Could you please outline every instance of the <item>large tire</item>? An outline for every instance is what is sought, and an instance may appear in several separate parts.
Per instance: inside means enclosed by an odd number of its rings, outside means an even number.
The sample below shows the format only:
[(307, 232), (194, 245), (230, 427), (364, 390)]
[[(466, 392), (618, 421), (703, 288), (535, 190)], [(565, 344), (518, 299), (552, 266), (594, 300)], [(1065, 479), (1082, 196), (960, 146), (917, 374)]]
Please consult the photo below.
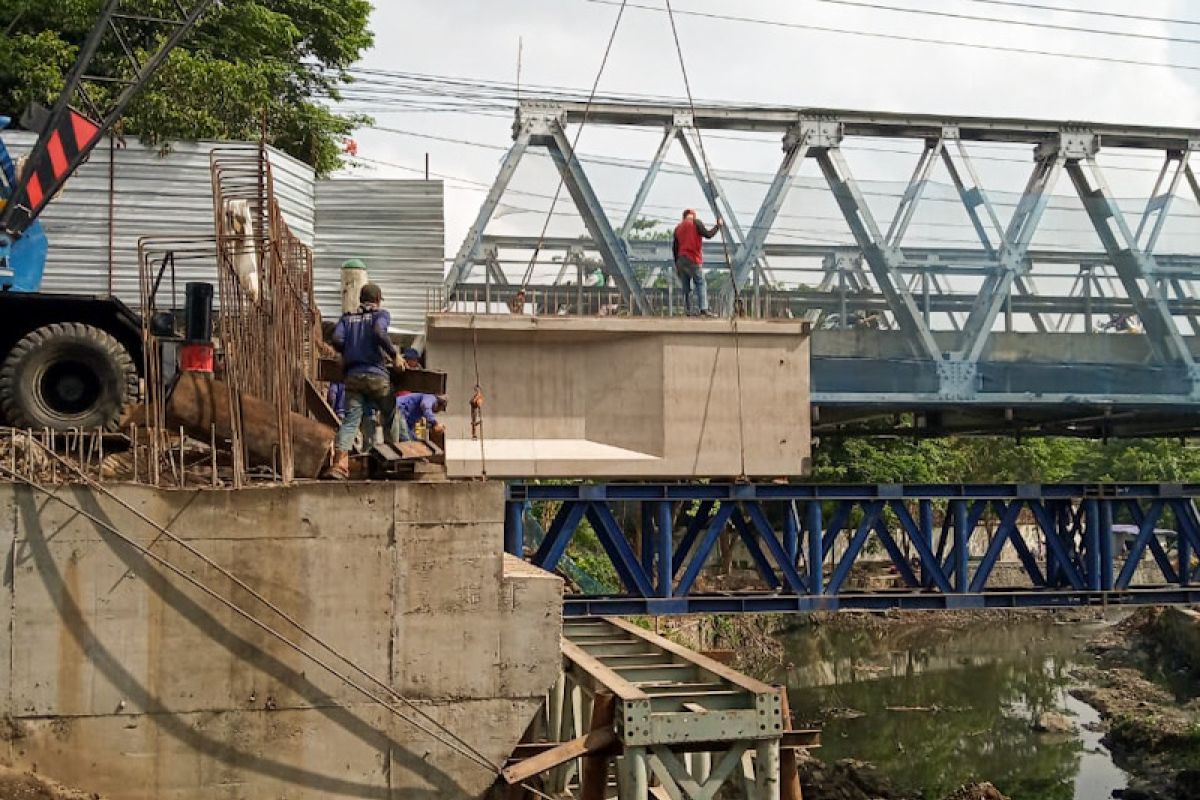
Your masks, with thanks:
[(36, 329), (20, 340), (7, 355), (0, 366), (0, 407), (8, 424), (19, 428), (86, 429), (116, 429), (124, 405), (135, 400), (138, 392), (138, 373), (130, 354), (120, 342), (104, 330), (81, 323), (56, 323)]

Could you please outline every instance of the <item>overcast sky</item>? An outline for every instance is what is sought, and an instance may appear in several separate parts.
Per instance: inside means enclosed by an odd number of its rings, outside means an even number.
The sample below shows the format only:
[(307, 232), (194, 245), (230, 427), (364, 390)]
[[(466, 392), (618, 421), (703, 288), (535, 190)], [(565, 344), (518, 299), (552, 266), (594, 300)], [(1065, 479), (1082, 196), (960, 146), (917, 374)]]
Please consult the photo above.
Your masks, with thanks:
[[(678, 15), (679, 32), (696, 100), (944, 114), (1024, 117), (1200, 127), (1200, 44), (1109, 36), (844, 6), (818, 0), (674, 0), (675, 11), (702, 11), (812, 26), (1195, 66), (1197, 70), (1131, 65), (993, 51)], [(569, 87), (586, 93), (595, 77), (618, 7), (586, 0), (420, 0), (377, 0), (373, 20), (376, 42), (363, 67), (495, 81), (516, 80), (518, 40), (522, 41), (522, 84)], [(683, 83), (666, 15), (660, 11), (628, 8), (622, 20), (599, 91), (683, 96)], [(356, 174), (412, 178), (428, 152), (433, 173), (488, 184), (494, 179), (502, 151), (364, 128), (355, 135), (360, 157), (399, 166), (364, 165)], [(875, 0), (876, 4), (1200, 40), (1200, 27), (1021, 9), (977, 0)], [(511, 142), (511, 117), (380, 109), (372, 111), (379, 127), (503, 146)], [(731, 171), (772, 172), (781, 157), (777, 136), (752, 142), (712, 139), (706, 142), (714, 168)], [(1193, 0), (1044, 0), (1047, 5), (1200, 20), (1200, 3)], [(588, 153), (649, 160), (656, 146), (655, 136), (597, 130), (585, 135), (580, 150)], [(446, 249), (454, 253), (485, 192), (458, 181), (447, 181)], [(860, 180), (904, 180), (912, 170), (911, 155), (867, 152), (853, 155), (852, 166)], [(638, 175), (598, 179), (600, 196), (631, 197)], [(1120, 190), (1133, 194), (1155, 175), (1130, 170), (1118, 181)], [(1026, 172), (1011, 165), (990, 173), (1019, 190)], [(640, 5), (661, 6), (663, 0), (632, 0)], [(547, 172), (540, 191), (554, 191)], [(523, 220), (537, 230), (538, 220)]]

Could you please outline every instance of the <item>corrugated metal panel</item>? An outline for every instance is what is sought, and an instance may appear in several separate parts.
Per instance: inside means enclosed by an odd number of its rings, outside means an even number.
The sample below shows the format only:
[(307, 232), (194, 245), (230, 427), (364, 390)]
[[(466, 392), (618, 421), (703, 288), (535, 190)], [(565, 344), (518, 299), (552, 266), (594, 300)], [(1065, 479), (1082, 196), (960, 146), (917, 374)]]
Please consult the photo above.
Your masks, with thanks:
[[(137, 249), (140, 237), (173, 236), (212, 237), (213, 221), (209, 154), (213, 147), (256, 150), (257, 144), (220, 142), (179, 142), (164, 156), (132, 139), (126, 148), (117, 149), (113, 160), (115, 180), (113, 293), (137, 309), (139, 303)], [(108, 286), (109, 155), (107, 143), (101, 143), (90, 159), (72, 177), (61, 196), (54, 200), (40, 217), (51, 245), (42, 290), (49, 292), (107, 294)], [(273, 148), (270, 152), (277, 197), (290, 227), (304, 242), (312, 244), (314, 234), (314, 174), (310, 167)], [(216, 280), (215, 264), (194, 264), (176, 271), (179, 288), (185, 280)], [(34, 143), (33, 134), (5, 131), (3, 140), (15, 157), (24, 154)]]
[(316, 189), (316, 299), (326, 319), (340, 315), (340, 265), (346, 258), (359, 257), (366, 262), (371, 280), (381, 286), (395, 329), (419, 332), (424, 330), (427, 296), (442, 284), (444, 248), (444, 193), (441, 181), (348, 179), (318, 182)]

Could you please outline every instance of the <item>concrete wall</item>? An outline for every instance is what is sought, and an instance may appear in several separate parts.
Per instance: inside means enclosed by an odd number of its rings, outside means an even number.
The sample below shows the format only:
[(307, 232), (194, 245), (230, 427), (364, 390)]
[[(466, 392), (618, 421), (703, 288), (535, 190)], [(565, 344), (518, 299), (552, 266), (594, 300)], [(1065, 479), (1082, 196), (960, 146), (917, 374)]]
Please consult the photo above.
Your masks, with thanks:
[[(21, 487), (0, 483), (0, 551), (5, 555), (0, 612), (0, 713), (13, 717), (15, 736), (0, 736), (0, 758), (116, 800), (478, 797), (493, 776), (277, 641), (61, 504)], [(509, 753), (557, 676), (562, 582), (502, 555), (502, 487), (498, 484), (357, 484), (224, 491), (165, 491), (133, 486), (114, 487), (118, 495), (222, 564), (367, 671), (381, 678), (497, 763)], [(60, 495), (147, 544), (156, 532), (112, 501), (81, 488), (60, 488)], [(159, 540), (152, 549), (242, 604), (253, 601), (178, 546)], [(259, 618), (283, 632), (288, 626), (268, 611), (255, 609)]]
[[(736, 335), (729, 320), (554, 317), (440, 314), (428, 318), (428, 365), (448, 372), (447, 465), (451, 476), (487, 475), (494, 477), (692, 478), (738, 476), (744, 454), (746, 475), (768, 477), (805, 475), (810, 467), (808, 336), (804, 322), (739, 320)], [(482, 440), (472, 441), (468, 406), (477, 374), (486, 399)]]

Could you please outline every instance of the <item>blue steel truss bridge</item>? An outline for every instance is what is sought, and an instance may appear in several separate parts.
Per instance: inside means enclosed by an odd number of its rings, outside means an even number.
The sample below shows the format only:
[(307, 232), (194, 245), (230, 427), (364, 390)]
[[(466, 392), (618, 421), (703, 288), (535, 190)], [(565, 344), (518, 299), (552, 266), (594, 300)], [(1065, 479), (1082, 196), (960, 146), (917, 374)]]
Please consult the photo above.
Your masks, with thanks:
[[(517, 108), (512, 146), (453, 262), (439, 308), (505, 313), (517, 292), (524, 289), (524, 314), (678, 314), (683, 310), (671, 265), (669, 230), (683, 205), (707, 206), (701, 216), (724, 218), (726, 233), (706, 246), (710, 290), (719, 309), (752, 316), (805, 318), (812, 323), (812, 374), (815, 435), (900, 432), (907, 435), (980, 434), (1107, 436), (1188, 436), (1200, 429), (1200, 296), (1200, 187), (1190, 159), (1200, 146), (1200, 130), (1055, 121), (919, 115), (799, 108), (680, 107), (646, 104), (525, 101)], [(643, 161), (588, 156), (573, 149), (573, 134), (585, 121), (589, 129), (651, 132)], [(723, 148), (783, 147), (775, 174), (724, 172), (715, 161)], [(545, 208), (527, 208), (549, 198), (561, 180), (564, 200), (541, 231)], [(534, 187), (517, 180), (525, 168), (541, 169)], [(858, 179), (851, 166), (865, 162), (873, 180)]]
[[(1195, 503), (1200, 485), (1144, 484), (980, 485), (600, 484), (513, 484), (508, 487), (505, 549), (544, 569), (561, 572), (576, 588), (563, 601), (567, 616), (911, 609), (1016, 608), (1200, 603), (1200, 520)], [(565, 557), (571, 541), (589, 527), (619, 581), (619, 587), (601, 585)], [(712, 589), (712, 577), (722, 551), (736, 552), (754, 578), (736, 590)], [(882, 573), (888, 586), (874, 586), (863, 576)]]

